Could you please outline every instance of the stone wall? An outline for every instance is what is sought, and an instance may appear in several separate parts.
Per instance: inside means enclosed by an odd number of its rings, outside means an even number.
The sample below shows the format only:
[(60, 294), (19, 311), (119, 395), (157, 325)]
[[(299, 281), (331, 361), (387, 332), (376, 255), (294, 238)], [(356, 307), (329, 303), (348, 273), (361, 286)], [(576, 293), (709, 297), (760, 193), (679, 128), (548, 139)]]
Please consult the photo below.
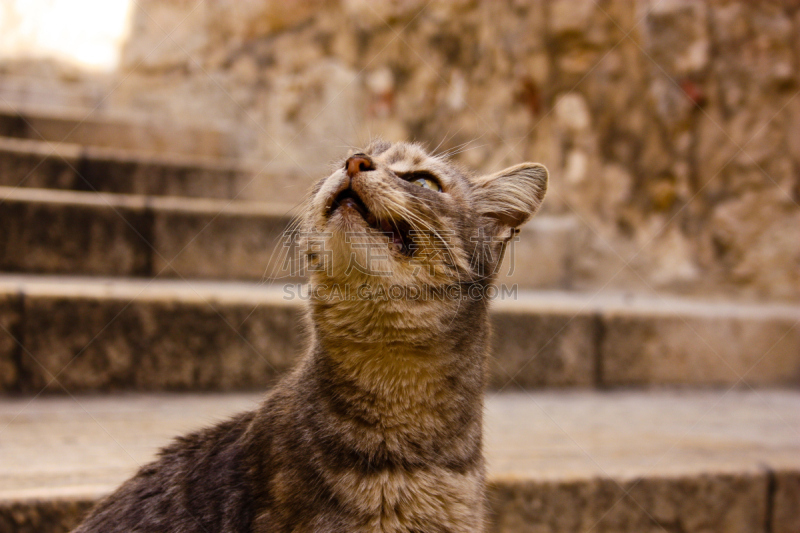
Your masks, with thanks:
[(488, 172), (527, 159), (545, 162), (553, 178), (545, 212), (573, 217), (580, 229), (571, 268), (571, 288), (618, 288), (718, 294), (740, 298), (800, 298), (800, 101), (800, 2), (696, 0), (449, 0), (294, 0), (139, 0), (119, 77), (124, 80), (109, 99), (113, 105), (197, 121), (197, 117), (226, 123), (238, 134), (247, 155), (284, 165), (299, 165), (316, 178), (321, 166), (372, 136), (421, 141), (441, 150), (462, 149), (453, 159)]

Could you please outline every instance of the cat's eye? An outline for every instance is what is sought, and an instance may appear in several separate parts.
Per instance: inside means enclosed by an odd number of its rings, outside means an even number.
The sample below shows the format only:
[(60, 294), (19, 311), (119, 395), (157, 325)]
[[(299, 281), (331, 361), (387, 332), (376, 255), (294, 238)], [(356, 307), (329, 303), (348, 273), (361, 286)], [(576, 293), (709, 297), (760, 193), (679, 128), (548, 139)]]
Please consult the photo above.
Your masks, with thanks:
[(414, 172), (403, 175), (402, 177), (411, 183), (437, 192), (442, 192), (441, 186), (432, 174), (425, 172)]
[(438, 183), (434, 180), (424, 177), (413, 179), (412, 183), (441, 193), (442, 190)]

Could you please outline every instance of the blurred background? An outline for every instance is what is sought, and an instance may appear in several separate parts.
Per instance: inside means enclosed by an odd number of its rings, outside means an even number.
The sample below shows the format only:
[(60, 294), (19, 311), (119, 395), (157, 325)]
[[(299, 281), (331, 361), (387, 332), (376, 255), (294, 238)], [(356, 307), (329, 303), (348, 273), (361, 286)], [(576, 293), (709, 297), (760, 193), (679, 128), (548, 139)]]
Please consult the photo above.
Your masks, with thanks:
[(282, 234), (308, 188), (349, 150), (377, 137), (420, 142), (479, 172), (491, 172), (527, 160), (545, 163), (552, 175), (547, 200), (507, 257), (499, 281), (520, 290), (495, 306), (487, 429), (494, 531), (800, 531), (800, 27), (800, 3), (793, 0), (755, 2), (716, 0), (0, 0), (0, 392), (0, 531), (68, 531), (94, 499), (111, 489), (171, 436), (253, 404), (261, 391), (293, 365), (302, 342), (300, 300), (285, 300), (282, 283), (303, 281), (287, 272)]
[(122, 115), (166, 125), (206, 128), (206, 144), (167, 137), (158, 149), (253, 160), (256, 172), (295, 172), (299, 178), (280, 188), (261, 175), (236, 198), (296, 200), (351, 145), (362, 146), (374, 135), (392, 140), (413, 139), (444, 151), (468, 143), (454, 159), (482, 171), (493, 171), (526, 159), (544, 162), (554, 177), (545, 212), (574, 221), (573, 249), (564, 257), (562, 287), (650, 287), (672, 291), (788, 300), (800, 296), (800, 215), (797, 211), (800, 133), (800, 99), (793, 98), (798, 88), (798, 24), (793, 3), (681, 2), (431, 2), (404, 0), (379, 2), (161, 1), (20, 0), (2, 2), (1, 93), (5, 107), (75, 109), (92, 119)]

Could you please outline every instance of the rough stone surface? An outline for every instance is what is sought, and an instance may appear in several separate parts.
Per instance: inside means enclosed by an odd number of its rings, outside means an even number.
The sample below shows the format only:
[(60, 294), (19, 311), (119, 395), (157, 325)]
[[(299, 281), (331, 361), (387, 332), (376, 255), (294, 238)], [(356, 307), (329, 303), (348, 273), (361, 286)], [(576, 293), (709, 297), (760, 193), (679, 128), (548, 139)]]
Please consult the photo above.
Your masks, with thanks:
[(756, 312), (743, 316), (704, 316), (677, 313), (665, 316), (654, 316), (646, 312), (638, 314), (610, 312), (603, 315), (604, 335), (601, 348), (602, 370), (602, 383), (608, 386), (687, 385), (714, 385), (737, 384), (741, 386), (778, 385), (800, 385), (800, 359), (797, 352), (800, 347), (800, 316), (771, 316)]
[(771, 519), (773, 533), (789, 533), (800, 531), (800, 478), (800, 472), (789, 469), (784, 469), (774, 472), (774, 482), (773, 509)]
[(15, 272), (48, 273), (77, 272), (87, 274), (126, 275), (145, 275), (149, 273), (149, 251), (150, 219), (142, 204), (124, 205), (102, 197), (94, 197), (88, 202), (56, 202), (38, 201), (23, 189), (4, 190), (4, 200), (0, 207), (0, 270)]
[(25, 304), (26, 319), (22, 329), (26, 348), (21, 367), (29, 378), (21, 387), (31, 392), (43, 389), (50, 391), (175, 390), (240, 390), (264, 387), (291, 368), (300, 346), (298, 309), (294, 307), (219, 304), (212, 299), (198, 298), (190, 302), (137, 299), (113, 299), (52, 298), (29, 296)]
[(152, 272), (170, 276), (201, 278), (294, 281), (301, 279), (288, 268), (284, 269), (285, 261), (292, 250), (288, 245), (293, 241), (283, 235), (291, 221), (288, 210), (275, 209), (270, 212), (241, 213), (231, 208), (224, 211), (213, 209), (193, 212), (171, 208), (167, 203), (155, 210), (153, 232), (155, 247)]
[[(303, 298), (296, 285), (265, 284), (187, 280), (129, 280), (0, 275), (0, 294), (22, 295), (20, 338), (27, 351), (22, 353), (17, 388), (35, 392), (46, 386), (52, 391), (73, 390), (239, 390), (262, 386), (288, 369), (302, 349)], [(699, 386), (755, 386), (796, 385), (800, 379), (799, 307), (784, 305), (738, 305), (702, 303), (676, 299), (669, 301), (600, 297), (596, 295), (521, 291), (492, 303), (493, 340), (489, 383), (493, 389), (550, 387)]]
[(512, 287), (516, 284), (520, 287), (530, 289), (540, 288), (551, 289), (570, 289), (573, 283), (572, 261), (576, 254), (580, 253), (577, 247), (580, 233), (577, 221), (571, 216), (543, 216), (535, 218), (522, 228), (517, 240), (512, 242), (507, 248), (503, 262), (499, 267), (496, 283)]
[(232, 199), (248, 199), (295, 204), (302, 199), (310, 181), (325, 175), (326, 169), (311, 167), (302, 172), (261, 161), (242, 161), (170, 154), (155, 154), (148, 152), (20, 139), (0, 137), (0, 186), (58, 189), (133, 194)]
[(97, 195), (93, 193), (0, 188), (6, 200), (0, 207), (0, 269), (12, 272), (144, 276), (261, 280), (266, 279), (299, 280), (283, 267), (285, 256), (291, 250), (284, 245), (283, 231), (290, 225), (292, 212), (290, 206), (251, 202), (236, 202), (220, 200), (157, 198), (135, 195)]
[(0, 293), (0, 390), (5, 391), (17, 389), (19, 374), (19, 367), (17, 359), (19, 352), (17, 337), (19, 333), (21, 303), (18, 295)]
[(766, 474), (747, 474), (741, 475), (705, 475), (672, 479), (649, 478), (619, 483), (613, 480), (597, 479), (587, 481), (493, 484), (490, 495), (495, 522), (490, 530), (503, 533), (570, 532), (594, 531), (612, 533), (678, 533), (683, 532), (754, 533), (762, 530), (766, 514)]
[(595, 374), (594, 369), (596, 358), (596, 323), (593, 316), (584, 314), (580, 316), (556, 312), (529, 313), (505, 312), (501, 310), (492, 314), (493, 340), (492, 350), (493, 356), (490, 360), (490, 383), (493, 388), (507, 388), (566, 387), (588, 387), (594, 384)]
[(0, 186), (13, 187), (72, 188), (76, 186), (76, 171), (79, 165), (80, 154), (77, 147), (59, 147), (33, 141), (25, 141), (14, 139), (0, 138)]
[(140, 116), (106, 117), (94, 110), (87, 112), (75, 111), (69, 112), (55, 108), (41, 109), (30, 106), (8, 105), (0, 104), (0, 135), (19, 138), (62, 143), (122, 148), (157, 153), (173, 153), (194, 154), (209, 157), (223, 157), (235, 155), (234, 147), (223, 132), (208, 128), (176, 127), (168, 121), (147, 120)]
[(187, 159), (183, 161), (155, 157), (144, 154), (133, 156), (129, 153), (104, 149), (90, 148), (85, 149), (80, 172), (83, 179), (82, 190), (135, 194), (219, 198), (232, 198), (237, 194), (233, 190), (241, 173), (234, 168), (226, 168), (221, 165), (203, 165)]
[[(513, 533), (541, 532), (576, 533), (585, 531), (675, 533), (755, 533), (796, 531), (800, 461), (800, 438), (796, 431), (800, 414), (799, 393), (787, 391), (647, 392), (563, 392), (490, 394), (486, 400), (485, 443), (490, 485), (491, 531)], [(0, 449), (0, 531), (17, 531), (20, 523), (40, 533), (62, 532), (78, 521), (88, 502), (110, 491), (173, 437), (258, 405), (260, 394), (165, 394), (21, 398), (0, 401), (0, 423), (6, 428)]]

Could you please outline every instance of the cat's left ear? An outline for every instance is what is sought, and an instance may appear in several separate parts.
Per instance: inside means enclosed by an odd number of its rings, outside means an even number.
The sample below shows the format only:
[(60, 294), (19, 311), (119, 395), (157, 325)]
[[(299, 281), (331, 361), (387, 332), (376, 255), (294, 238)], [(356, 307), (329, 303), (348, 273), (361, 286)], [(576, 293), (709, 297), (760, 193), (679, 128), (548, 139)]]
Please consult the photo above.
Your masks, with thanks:
[(479, 215), (493, 219), (501, 229), (506, 228), (514, 229), (518, 228), (528, 221), (539, 209), (544, 199), (548, 184), (548, 171), (543, 165), (536, 163), (522, 163), (493, 174), (474, 179), (473, 199)]

